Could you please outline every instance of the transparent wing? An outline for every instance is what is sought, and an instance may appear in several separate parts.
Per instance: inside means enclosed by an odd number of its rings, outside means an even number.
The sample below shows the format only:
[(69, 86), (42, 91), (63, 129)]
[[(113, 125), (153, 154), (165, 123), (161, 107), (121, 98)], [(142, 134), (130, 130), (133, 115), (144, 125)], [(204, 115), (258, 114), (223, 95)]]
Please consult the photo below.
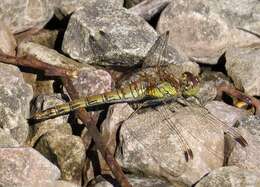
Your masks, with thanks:
[(151, 48), (148, 52), (144, 60), (142, 67), (145, 68), (152, 67), (156, 67), (166, 65), (162, 59), (165, 55), (167, 51), (167, 46), (169, 35), (169, 31), (166, 31), (166, 32), (159, 36), (152, 47)]
[(187, 142), (183, 136), (182, 133), (181, 129), (178, 128), (175, 121), (174, 123), (170, 118), (166, 116), (170, 116), (172, 115), (168, 113), (171, 112), (164, 107), (166, 107), (165, 105), (163, 106), (158, 108), (158, 111), (160, 115), (165, 122), (168, 128), (176, 134), (177, 134), (179, 140), (181, 145), (181, 148), (184, 154), (186, 162), (187, 161), (194, 158), (193, 157), (193, 153), (192, 150)]
[(213, 126), (223, 129), (224, 132), (229, 135), (243, 147), (246, 147), (248, 144), (246, 140), (244, 138), (240, 133), (239, 130), (234, 127), (231, 127), (229, 126), (225, 123), (220, 120), (215, 116), (210, 113), (204, 106), (203, 108), (207, 111), (207, 115), (202, 115), (208, 120), (212, 123), (209, 123)]

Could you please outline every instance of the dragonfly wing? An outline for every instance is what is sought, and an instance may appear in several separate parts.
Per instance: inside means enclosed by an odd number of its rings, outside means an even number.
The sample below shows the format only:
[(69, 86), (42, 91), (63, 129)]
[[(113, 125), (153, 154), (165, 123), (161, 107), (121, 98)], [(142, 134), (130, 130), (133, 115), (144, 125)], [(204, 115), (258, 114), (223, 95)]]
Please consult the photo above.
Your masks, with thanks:
[(152, 47), (151, 48), (148, 52), (145, 58), (142, 66), (143, 68), (154, 67), (163, 66), (163, 62), (164, 62), (162, 59), (164, 56), (167, 50), (167, 46), (169, 35), (169, 31), (166, 31), (166, 32), (159, 36)]
[(206, 112), (207, 110), (207, 115), (205, 115), (205, 116), (211, 123), (212, 124), (222, 128), (225, 133), (229, 135), (235, 140), (243, 147), (245, 147), (249, 144), (247, 142), (237, 129), (235, 127), (231, 127), (222, 121), (212, 114), (205, 108)]
[(171, 131), (178, 136), (179, 141), (181, 145), (181, 148), (184, 154), (186, 162), (187, 161), (190, 161), (188, 160), (193, 159), (193, 154), (192, 150), (187, 142), (183, 136), (182, 133), (181, 129), (178, 128), (175, 121), (171, 121), (173, 120), (167, 116), (169, 116), (172, 115), (168, 113), (171, 112), (165, 108), (167, 106), (161, 106), (163, 107), (159, 107), (158, 110), (159, 113), (162, 118), (163, 119), (164, 119), (165, 124), (170, 130)]
[[(201, 117), (205, 118), (209, 123), (209, 124), (215, 128), (222, 129), (224, 132), (225, 133), (229, 135), (241, 145), (242, 147), (246, 147), (248, 144), (247, 142), (240, 133), (235, 127), (230, 127), (230, 126), (223, 122), (215, 116), (208, 111), (205, 107), (195, 107), (199, 109), (200, 110), (196, 110), (196, 113), (200, 114)], [(189, 110), (193, 110), (192, 107), (189, 107)], [(186, 107), (185, 107), (186, 109), (188, 108)]]

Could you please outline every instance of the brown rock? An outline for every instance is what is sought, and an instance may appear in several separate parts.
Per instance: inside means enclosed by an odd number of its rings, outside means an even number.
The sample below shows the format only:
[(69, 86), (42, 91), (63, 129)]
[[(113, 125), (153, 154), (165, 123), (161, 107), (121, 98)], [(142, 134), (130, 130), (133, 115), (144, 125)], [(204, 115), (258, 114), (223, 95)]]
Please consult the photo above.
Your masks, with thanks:
[(60, 168), (61, 172), (61, 178), (79, 185), (81, 184), (82, 170), (85, 158), (86, 157), (85, 152), (85, 148), (81, 139), (76, 136), (63, 134), (56, 131), (52, 131), (45, 134), (41, 137), (35, 147), (38, 151), (55, 164)]

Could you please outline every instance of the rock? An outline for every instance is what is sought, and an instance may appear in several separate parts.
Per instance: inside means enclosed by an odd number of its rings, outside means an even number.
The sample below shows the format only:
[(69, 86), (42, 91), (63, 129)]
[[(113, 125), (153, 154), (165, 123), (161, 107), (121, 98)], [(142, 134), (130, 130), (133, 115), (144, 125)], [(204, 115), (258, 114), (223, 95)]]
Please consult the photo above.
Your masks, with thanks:
[(16, 55), (16, 51), (15, 50), (17, 46), (16, 43), (16, 41), (13, 35), (9, 29), (5, 24), (4, 22), (0, 21), (0, 42), (1, 40), (0, 47), (0, 52), (11, 56), (15, 56)]
[(260, 131), (259, 124), (260, 126), (260, 121), (259, 117), (254, 116), (250, 116), (248, 117), (243, 119), (239, 121), (239, 128), (242, 135), (247, 140), (248, 144), (248, 146), (244, 149), (239, 146), (240, 145), (229, 145), (231, 150), (230, 156), (229, 156), (227, 164), (231, 166), (234, 165), (240, 167), (238, 168), (253, 169), (259, 170), (260, 168), (260, 162), (258, 158), (259, 158), (260, 150)]
[(0, 148), (0, 182), (1, 186), (29, 186), (38, 183), (42, 182), (43, 183), (52, 182), (56, 180), (60, 177), (60, 173), (59, 169), (40, 154), (32, 148)]
[(190, 0), (186, 1), (178, 0), (168, 5), (162, 13), (157, 25), (157, 30), (160, 32), (170, 31), (170, 44), (173, 43), (178, 46), (185, 52), (187, 56), (196, 61), (208, 64), (216, 64), (219, 58), (225, 51), (229, 47), (233, 45), (240, 46), (242, 45), (255, 43), (257, 36), (251, 34), (237, 29), (238, 27), (257, 30), (260, 29), (257, 7), (260, 2), (256, 0), (244, 1), (231, 1), (227, 4), (225, 0), (215, 1), (195, 0), (197, 1)]
[(78, 70), (79, 69), (84, 66), (79, 63), (59, 53), (55, 50), (49, 48), (39, 44), (31, 42), (25, 42), (27, 41), (20, 43), (18, 47), (18, 55), (20, 56), (29, 55), (33, 56), (39, 60), (40, 60), (46, 63), (57, 66), (65, 68)]
[[(72, 83), (74, 87), (77, 91), (80, 97), (84, 97), (92, 95), (96, 95), (104, 93), (110, 91), (112, 87), (113, 83), (113, 81), (110, 75), (110, 74), (103, 70), (99, 69), (94, 69), (91, 67), (85, 67), (87, 68), (82, 68), (78, 73), (78, 77), (74, 79), (73, 78)], [(97, 121), (99, 113), (98, 111), (91, 111), (93, 112), (89, 112), (89, 113), (92, 118), (93, 122)], [(82, 133), (82, 137), (84, 136)]]
[(143, 1), (145, 0), (125, 0), (124, 5), (126, 8), (130, 8), (142, 2)]
[(45, 134), (48, 132), (51, 132), (56, 131), (65, 135), (72, 135), (72, 129), (70, 125), (71, 124), (66, 123), (60, 124), (51, 123), (51, 121), (47, 122), (44, 122), (38, 123), (34, 125), (31, 133), (30, 138), (31, 139), (27, 140), (29, 146), (33, 147), (38, 140)]
[(4, 129), (7, 133), (12, 135), (12, 136), (19, 144), (23, 144), (27, 138), (29, 129), (28, 124), (26, 119), (29, 118), (30, 113), (29, 106), (31, 100), (33, 95), (31, 86), (25, 83), (23, 79), (22, 74), (17, 67), (0, 63), (0, 122), (0, 127)]
[(211, 101), (205, 105), (205, 108), (212, 114), (223, 122), (229, 124), (231, 125), (229, 126), (234, 126), (235, 123), (239, 120), (246, 116), (247, 114), (245, 110), (237, 108), (219, 101)]
[[(151, 26), (141, 18), (130, 14), (124, 8), (116, 9), (109, 7), (101, 6), (89, 6), (84, 9), (78, 10), (71, 17), (63, 39), (62, 50), (71, 57), (83, 63), (96, 63), (100, 65), (113, 66), (120, 66), (127, 67), (135, 65), (139, 63), (141, 59), (143, 59), (151, 46), (156, 39), (157, 35)], [(89, 35), (92, 34), (97, 42), (102, 44), (103, 49), (98, 49), (95, 51), (96, 55), (94, 55), (89, 43)], [(99, 35), (98, 31), (104, 31), (108, 36), (108, 40), (104, 37)], [(95, 43), (95, 48), (98, 48)]]
[(175, 186), (168, 183), (167, 182), (157, 178), (149, 178), (139, 177), (129, 176), (128, 179), (131, 185), (135, 187), (173, 187)]
[(12, 137), (13, 136), (4, 130), (5, 129), (0, 128), (0, 148), (5, 147), (18, 147), (19, 145), (19, 143)]
[(252, 95), (255, 96), (260, 96), (260, 80), (259, 76), (260, 72), (260, 64), (258, 59), (260, 55), (260, 44), (259, 47), (253, 48), (247, 47), (249, 48), (234, 48), (227, 50), (226, 55), (226, 64), (225, 66), (228, 74), (232, 79), (234, 82), (235, 86), (239, 89), (244, 90), (246, 94)]
[(16, 0), (12, 1), (6, 0), (2, 0), (0, 3), (0, 17), (10, 29), (13, 33), (17, 33), (22, 32), (28, 30), (32, 28), (36, 28), (40, 29), (50, 20), (53, 15), (54, 11), (54, 6), (56, 5), (57, 1), (47, 0)]
[(72, 182), (79, 185), (81, 184), (82, 172), (84, 161), (86, 157), (85, 152), (85, 148), (82, 141), (79, 137), (71, 135), (63, 134), (56, 131), (51, 131), (53, 132), (48, 132), (41, 137), (35, 147), (39, 152), (60, 168), (61, 172), (61, 179)]
[(260, 175), (259, 171), (243, 169), (234, 166), (232, 167), (222, 167), (217, 169), (213, 171), (208, 175), (204, 177), (201, 181), (194, 186), (197, 187), (206, 187), (211, 186), (209, 187), (225, 186), (236, 187), (255, 186), (259, 186), (260, 184), (260, 178), (259, 180)]
[(26, 187), (80, 187), (77, 185), (66, 181), (60, 180), (56, 181), (50, 181), (46, 182), (45, 180), (45, 182), (39, 181), (41, 182), (37, 182), (31, 185), (26, 185)]
[[(127, 176), (129, 183), (134, 187), (174, 187), (174, 186), (162, 180), (155, 178), (148, 178), (132, 176)], [(115, 182), (113, 182), (117, 184), (112, 184), (104, 179), (105, 178), (101, 176), (97, 176), (95, 180), (93, 181), (91, 181), (91, 185), (88, 187), (115, 187), (119, 185)]]
[(55, 48), (56, 41), (58, 36), (58, 30), (49, 30), (43, 29), (38, 32), (34, 34), (25, 35), (21, 34), (17, 36), (16, 37), (18, 45), (23, 42), (30, 42), (39, 44), (52, 49)]
[[(203, 176), (214, 169), (222, 166), (224, 159), (224, 135), (223, 130), (230, 128), (228, 125), (224, 126), (216, 119), (211, 117), (207, 110), (197, 107), (185, 107), (180, 109), (175, 108), (176, 113), (171, 113), (167, 110), (157, 111), (151, 111), (132, 117), (123, 124), (120, 130), (120, 142), (117, 149), (116, 158), (122, 166), (122, 167), (135, 174), (141, 173), (146, 176), (158, 177), (163, 178), (175, 185), (192, 185)], [(193, 152), (193, 159), (186, 162), (180, 142), (175, 130), (174, 129), (175, 125)], [(163, 120), (164, 116), (162, 112), (169, 118)]]
[(58, 18), (62, 19), (65, 16), (67, 16), (77, 10), (81, 8), (87, 7), (90, 6), (102, 6), (107, 7), (105, 6), (110, 6), (114, 8), (121, 8), (123, 5), (124, 1), (122, 0), (111, 0), (107, 1), (99, 0), (87, 0), (89, 1), (81, 0), (62, 0), (57, 8), (58, 8), (58, 11), (55, 12), (55, 14)]

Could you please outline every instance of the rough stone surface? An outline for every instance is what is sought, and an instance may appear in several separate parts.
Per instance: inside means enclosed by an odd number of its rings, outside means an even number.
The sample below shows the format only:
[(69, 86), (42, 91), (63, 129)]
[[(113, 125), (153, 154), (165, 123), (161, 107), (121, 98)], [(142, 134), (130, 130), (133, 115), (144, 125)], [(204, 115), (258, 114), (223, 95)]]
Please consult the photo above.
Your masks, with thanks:
[(59, 169), (40, 154), (32, 148), (0, 148), (0, 186), (10, 186), (14, 187), (23, 186), (34, 186), (32, 185), (40, 182), (45, 183), (52, 182), (56, 180), (60, 177), (60, 173)]
[(233, 150), (230, 155), (228, 161), (228, 165), (235, 165), (241, 168), (252, 169), (260, 170), (260, 162), (259, 158), (260, 152), (260, 131), (259, 124), (260, 126), (260, 121), (259, 117), (251, 116), (247, 117), (249, 118), (245, 118), (240, 121), (239, 122), (239, 128), (243, 137), (247, 140), (248, 144), (249, 145), (245, 148), (240, 147), (242, 146), (236, 145), (230, 145)]
[(12, 137), (12, 135), (5, 131), (1, 128), (0, 129), (0, 147), (18, 147), (19, 145), (17, 141)]
[(31, 28), (36, 28), (41, 29), (51, 18), (53, 16), (54, 8), (53, 8), (57, 1), (49, 0), (11, 0), (13, 1), (6, 0), (2, 0), (0, 3), (0, 20), (3, 20), (13, 33), (16, 33), (21, 32), (27, 30)]
[(234, 107), (230, 105), (225, 104), (224, 102), (216, 101), (211, 101), (205, 105), (205, 108), (207, 108), (209, 112), (215, 116), (222, 121), (231, 125), (232, 126), (239, 120), (246, 116), (247, 114), (245, 110)]
[(29, 140), (27, 140), (27, 144), (32, 147), (35, 145), (35, 144), (39, 139), (41, 137), (48, 132), (51, 132), (56, 131), (63, 134), (72, 135), (72, 129), (69, 123), (57, 124), (51, 122), (53, 121), (47, 121), (49, 122), (43, 122), (35, 124), (32, 128), (32, 131)]
[[(127, 176), (129, 183), (134, 187), (176, 187), (162, 180), (155, 178), (145, 178), (133, 176)], [(114, 187), (118, 185), (114, 185), (105, 180), (103, 177), (98, 176), (95, 180), (94, 184), (92, 184), (88, 187)]]
[(227, 187), (238, 187), (255, 186), (260, 186), (260, 175), (259, 171), (255, 170), (251, 170), (243, 169), (233, 166), (234, 167), (222, 167), (213, 171), (208, 175), (202, 179), (199, 183), (194, 186), (197, 187), (220, 187), (218, 186)]
[(23, 79), (22, 74), (17, 67), (0, 63), (0, 122), (0, 127), (4, 129), (7, 133), (12, 135), (12, 136), (19, 144), (23, 144), (27, 138), (29, 129), (28, 124), (26, 119), (28, 118), (30, 113), (29, 109), (29, 105), (33, 95), (31, 86), (25, 83)]
[(49, 48), (39, 44), (31, 42), (25, 42), (27, 41), (20, 43), (18, 47), (18, 55), (21, 56), (26, 55), (24, 54), (31, 55), (44, 62), (49, 64), (65, 68), (76, 69), (83, 67), (82, 64), (79, 63), (59, 53), (55, 50)]
[(253, 43), (257, 40), (257, 36), (251, 34), (238, 29), (237, 27), (245, 28), (249, 30), (259, 31), (260, 27), (259, 20), (259, 2), (258, 0), (240, 1), (233, 0), (228, 2), (224, 0), (219, 1), (215, 0), (211, 1), (201, 0), (190, 0), (186, 1), (178, 0), (171, 3), (161, 14), (157, 27), (159, 32), (170, 31), (170, 43), (173, 43), (178, 46), (191, 58), (202, 63), (212, 64), (216, 64), (219, 58), (230, 45), (243, 45)]
[(61, 172), (61, 177), (63, 180), (70, 181), (76, 184), (80, 185), (82, 176), (81, 174), (85, 158), (86, 157), (85, 152), (85, 148), (82, 141), (79, 137), (71, 135), (63, 134), (56, 131), (51, 131), (53, 132), (48, 132), (41, 137), (35, 147), (38, 151), (55, 164), (60, 168)]
[(21, 34), (17, 36), (16, 37), (18, 45), (23, 42), (30, 42), (39, 44), (52, 49), (55, 47), (56, 40), (58, 36), (58, 30), (51, 30), (43, 29), (38, 32), (33, 34)]
[(16, 52), (15, 50), (17, 45), (16, 46), (16, 41), (13, 35), (9, 29), (5, 24), (4, 22), (0, 20), (0, 42), (1, 40), (0, 47), (0, 52), (13, 56), (15, 56)]
[(227, 50), (226, 55), (226, 64), (225, 66), (229, 76), (231, 77), (234, 82), (235, 86), (239, 89), (244, 90), (246, 94), (252, 95), (255, 96), (260, 96), (260, 65), (259, 61), (260, 51), (260, 44), (258, 47), (254, 48), (248, 47), (250, 48), (233, 48), (229, 50)]
[(143, 1), (145, 0), (125, 0), (124, 5), (126, 8), (130, 8), (142, 2)]
[(56, 10), (55, 15), (58, 16), (59, 18), (63, 18), (61, 17), (66, 16), (77, 10), (81, 8), (92, 6), (102, 6), (107, 7), (105, 6), (110, 6), (114, 8), (119, 8), (123, 6), (124, 1), (122, 0), (105, 0), (107, 1), (99, 0), (87, 0), (89, 1), (83, 0), (61, 0), (58, 9), (59, 9), (58, 13)]
[[(69, 54), (72, 58), (84, 63), (97, 63), (102, 65), (117, 66), (122, 66), (126, 67), (136, 65), (143, 58), (145, 57), (149, 49), (153, 44), (156, 39), (157, 35), (151, 26), (141, 18), (130, 14), (124, 9), (114, 9), (110, 7), (90, 6), (83, 9), (79, 10), (74, 13), (70, 19), (67, 29), (65, 33), (62, 48), (65, 53)], [(102, 44), (102, 54), (94, 55), (89, 43), (89, 36), (90, 32), (98, 42)], [(104, 31), (110, 39), (106, 40), (97, 33), (101, 30)], [(100, 60), (101, 55), (102, 55), (102, 60)]]
[[(184, 185), (192, 185), (208, 172), (221, 166), (222, 166), (224, 158), (224, 135), (223, 130), (227, 130), (229, 128), (228, 124), (224, 126), (216, 119), (212, 119), (210, 114), (204, 109), (196, 107), (184, 107), (186, 108), (174, 109), (176, 112), (171, 114), (168, 110), (164, 111), (169, 118), (163, 120), (162, 112), (154, 111), (134, 116), (125, 122), (120, 129), (120, 142), (117, 151), (116, 157), (123, 167), (135, 173), (141, 173), (145, 175), (163, 177), (173, 184)], [(187, 163), (180, 145), (180, 141), (173, 127), (175, 126), (179, 130), (193, 152), (194, 158)]]

